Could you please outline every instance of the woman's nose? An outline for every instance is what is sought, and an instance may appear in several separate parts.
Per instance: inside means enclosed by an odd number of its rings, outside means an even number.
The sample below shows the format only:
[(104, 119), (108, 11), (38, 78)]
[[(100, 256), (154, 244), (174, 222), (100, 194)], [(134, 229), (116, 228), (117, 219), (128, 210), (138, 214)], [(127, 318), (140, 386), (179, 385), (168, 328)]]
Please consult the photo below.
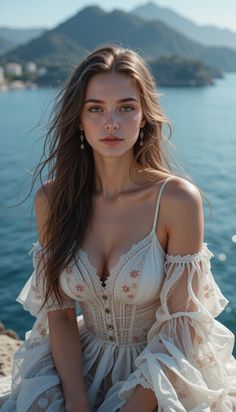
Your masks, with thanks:
[(112, 129), (117, 130), (119, 127), (119, 125), (116, 119), (116, 116), (113, 114), (109, 115), (105, 123), (105, 126), (106, 130), (114, 130)]

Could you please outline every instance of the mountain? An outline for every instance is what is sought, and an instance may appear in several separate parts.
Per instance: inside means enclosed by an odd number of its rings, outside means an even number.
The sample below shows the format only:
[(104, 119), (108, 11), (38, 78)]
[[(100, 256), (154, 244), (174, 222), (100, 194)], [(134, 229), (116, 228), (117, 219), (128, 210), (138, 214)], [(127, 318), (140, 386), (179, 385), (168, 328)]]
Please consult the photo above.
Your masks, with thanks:
[(40, 64), (47, 64), (50, 66), (57, 66), (61, 64), (77, 64), (85, 52), (90, 50), (100, 44), (111, 41), (131, 47), (143, 53), (146, 59), (150, 60), (155, 60), (161, 56), (179, 55), (184, 58), (190, 59), (199, 60), (209, 66), (213, 66), (222, 71), (236, 71), (236, 51), (227, 48), (219, 47), (206, 47), (192, 40), (160, 21), (146, 21), (132, 14), (117, 10), (108, 13), (98, 7), (91, 6), (84, 9), (68, 20), (55, 28), (46, 32), (38, 38), (31, 41), (27, 44), (13, 50), (2, 57), (1, 61), (16, 60), (14, 61), (24, 62), (32, 59)]
[(0, 36), (2, 36), (13, 44), (17, 45), (21, 45), (28, 42), (33, 39), (39, 36), (44, 32), (46, 31), (46, 28), (38, 27), (40, 28), (28, 29), (17, 29), (6, 27), (0, 27)]
[(183, 17), (169, 8), (160, 7), (155, 2), (149, 2), (145, 4), (137, 7), (132, 10), (132, 13), (143, 19), (150, 21), (155, 19), (161, 21), (165, 23), (169, 26), (177, 30), (189, 38), (194, 40), (206, 46), (224, 46), (229, 48), (236, 49), (236, 32), (227, 29), (223, 29), (211, 26), (198, 25), (192, 21), (188, 19)]
[(5, 61), (14, 61), (22, 63), (29, 61), (34, 61), (35, 63), (49, 67), (60, 67), (66, 64), (75, 61), (75, 58), (80, 59), (85, 55), (85, 51), (78, 43), (74, 42), (68, 37), (60, 31), (52, 30), (45, 33), (41, 36), (31, 41), (25, 45), (16, 48), (8, 53), (1, 58)]
[(97, 6), (90, 6), (85, 8), (73, 17), (65, 22), (57, 26), (56, 30), (62, 32), (72, 40), (81, 44), (83, 48), (91, 49), (102, 43), (115, 40), (120, 41), (128, 41), (129, 37), (135, 30), (143, 25), (143, 20), (137, 17), (119, 10), (115, 10), (109, 13), (106, 12)]
[(4, 54), (10, 50), (15, 47), (15, 44), (6, 38), (4, 36), (0, 35), (0, 55)]

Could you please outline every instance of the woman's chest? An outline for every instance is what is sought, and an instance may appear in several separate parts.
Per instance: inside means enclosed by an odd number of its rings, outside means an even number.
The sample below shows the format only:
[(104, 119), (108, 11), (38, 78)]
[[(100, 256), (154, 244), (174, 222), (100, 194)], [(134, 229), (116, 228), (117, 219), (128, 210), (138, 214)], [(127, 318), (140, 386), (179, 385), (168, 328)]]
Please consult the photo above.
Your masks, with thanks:
[(167, 242), (167, 236), (165, 228), (160, 215), (156, 227), (152, 227), (152, 208), (147, 206), (145, 210), (135, 208), (127, 213), (122, 209), (113, 213), (109, 211), (106, 216), (102, 213), (97, 212), (85, 236), (81, 249), (81, 254), (87, 257), (90, 268), (96, 268), (96, 274), (103, 280), (109, 277), (114, 268), (119, 264), (120, 259), (122, 260), (124, 255), (132, 255), (134, 249), (140, 251), (146, 244), (146, 240), (150, 240), (152, 237), (156, 236), (159, 249), (163, 252), (166, 248)]
[(78, 301), (90, 301), (103, 299), (104, 295), (111, 298), (116, 302), (121, 302), (131, 304), (141, 304), (158, 297), (164, 278), (163, 268), (164, 266), (164, 255), (157, 242), (156, 236), (152, 232), (139, 242), (132, 245), (128, 252), (121, 255), (116, 265), (111, 268), (109, 275), (105, 282), (105, 288), (102, 284), (100, 277), (96, 268), (91, 262), (86, 252), (80, 250), (78, 255), (74, 262), (63, 271), (60, 278), (62, 288), (65, 292)]

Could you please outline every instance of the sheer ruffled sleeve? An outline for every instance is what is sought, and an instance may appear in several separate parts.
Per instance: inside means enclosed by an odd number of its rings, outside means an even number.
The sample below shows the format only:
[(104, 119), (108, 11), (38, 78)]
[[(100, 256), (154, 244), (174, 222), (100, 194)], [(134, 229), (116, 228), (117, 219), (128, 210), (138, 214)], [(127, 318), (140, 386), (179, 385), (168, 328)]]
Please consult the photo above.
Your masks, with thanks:
[(43, 270), (44, 260), (40, 257), (45, 253), (43, 248), (38, 242), (33, 244), (33, 248), (29, 252), (30, 256), (33, 252), (33, 272), (20, 292), (16, 299), (17, 302), (21, 303), (24, 309), (37, 318), (32, 330), (26, 333), (26, 340), (29, 336), (32, 343), (37, 344), (48, 334), (48, 325), (47, 312), (56, 310), (76, 307), (76, 301), (67, 295), (61, 290), (63, 301), (62, 309), (56, 299), (55, 295), (52, 294), (41, 311), (40, 309), (44, 301), (45, 294), (44, 281), (44, 268)]
[(151, 389), (155, 392), (158, 403), (157, 412), (213, 412), (233, 412), (236, 400), (236, 362), (232, 355), (234, 336), (226, 327), (214, 318), (220, 314), (229, 302), (222, 294), (212, 275), (210, 260), (213, 255), (204, 241), (201, 252), (181, 256), (166, 255), (164, 266), (165, 277), (161, 291), (160, 298), (161, 303), (156, 312), (156, 320), (148, 334), (148, 344), (136, 359), (135, 363), (137, 368), (123, 385), (119, 393), (119, 398), (127, 400), (132, 394), (137, 384)]

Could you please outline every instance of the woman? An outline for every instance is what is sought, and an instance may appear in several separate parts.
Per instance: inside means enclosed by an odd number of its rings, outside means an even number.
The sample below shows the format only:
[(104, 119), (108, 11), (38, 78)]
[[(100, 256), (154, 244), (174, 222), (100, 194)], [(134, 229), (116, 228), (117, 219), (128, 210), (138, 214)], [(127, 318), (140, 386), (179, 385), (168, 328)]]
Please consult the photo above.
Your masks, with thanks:
[[(50, 155), (40, 166), (50, 165), (49, 178), (38, 191), (34, 200), (39, 240), (33, 247), (34, 272), (16, 299), (37, 318), (32, 330), (26, 333), (26, 340), (16, 353), (14, 360), (12, 394), (1, 411), (100, 412), (153, 412), (184, 412), (227, 412), (236, 410), (236, 362), (232, 355), (234, 335), (214, 318), (223, 311), (228, 301), (222, 294), (212, 275), (210, 261), (212, 254), (203, 240), (204, 224), (201, 193), (194, 184), (172, 172), (165, 145), (163, 126), (169, 124), (160, 107), (153, 77), (143, 59), (133, 51), (108, 44), (89, 54), (75, 70), (61, 94), (52, 124), (48, 134)], [(83, 315), (76, 317), (76, 301), (80, 306)]]

